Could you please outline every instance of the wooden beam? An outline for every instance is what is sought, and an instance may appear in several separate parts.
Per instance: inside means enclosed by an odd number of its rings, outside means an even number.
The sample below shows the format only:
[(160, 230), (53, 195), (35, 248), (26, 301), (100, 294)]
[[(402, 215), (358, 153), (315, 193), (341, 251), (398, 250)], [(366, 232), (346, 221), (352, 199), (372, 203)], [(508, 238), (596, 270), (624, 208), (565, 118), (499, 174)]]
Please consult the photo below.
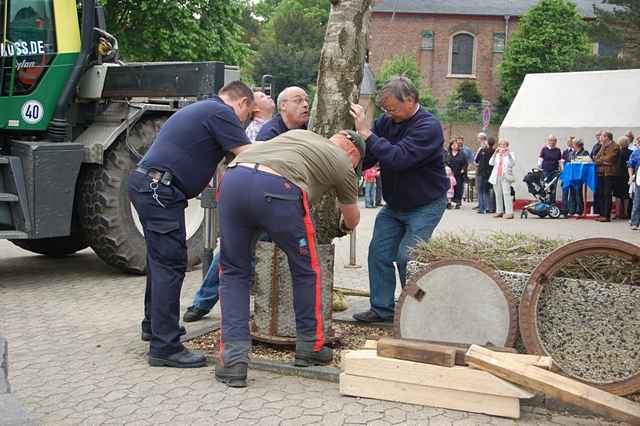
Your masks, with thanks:
[(434, 388), (450, 389), (468, 392), (514, 398), (532, 398), (534, 394), (484, 371), (467, 367), (444, 367), (410, 361), (387, 358), (377, 356), (375, 351), (369, 350), (348, 351), (343, 355), (342, 366), (344, 372), (351, 375), (376, 378), (382, 380), (423, 385), (427, 385)]
[(519, 399), (513, 398), (453, 390), (415, 384), (396, 382), (369, 377), (358, 376), (342, 373), (340, 377), (340, 393), (346, 395), (390, 401), (422, 405), (513, 418), (520, 418), (520, 413)]
[(383, 337), (377, 341), (377, 355), (380, 357), (392, 358), (436, 365), (447, 367), (453, 367), (455, 364), (456, 350), (451, 347), (444, 346), (427, 343), (417, 340), (403, 339), (397, 339), (389, 337)]
[[(505, 359), (509, 359), (549, 370), (554, 368), (552, 357), (524, 354), (519, 354), (511, 348), (499, 348), (489, 347), (489, 349), (496, 352), (494, 356), (501, 357)], [(462, 366), (467, 366), (465, 359), (466, 352), (471, 345), (454, 343), (456, 344), (440, 342), (435, 345), (446, 347), (452, 347), (455, 351), (455, 365)], [(362, 349), (377, 349), (377, 347), (379, 340), (367, 340)], [(402, 339), (402, 341), (408, 341), (424, 343), (430, 343), (412, 339)], [(387, 355), (379, 355), (383, 356)]]
[(472, 366), (484, 370), (504, 379), (520, 385), (546, 394), (561, 401), (581, 407), (606, 417), (636, 425), (640, 424), (640, 404), (625, 399), (577, 381), (546, 370), (512, 360), (500, 358), (493, 351), (474, 345), (468, 351), (466, 357), (467, 363)]
[(363, 348), (363, 349), (376, 350), (377, 348), (377, 340), (366, 340), (364, 345)]

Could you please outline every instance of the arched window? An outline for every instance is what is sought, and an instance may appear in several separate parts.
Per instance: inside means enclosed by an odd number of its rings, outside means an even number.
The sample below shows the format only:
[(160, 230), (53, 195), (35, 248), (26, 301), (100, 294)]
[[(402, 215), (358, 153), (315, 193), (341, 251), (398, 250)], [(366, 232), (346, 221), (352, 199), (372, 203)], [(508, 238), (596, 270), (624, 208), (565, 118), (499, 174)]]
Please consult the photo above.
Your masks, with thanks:
[(475, 74), (475, 37), (473, 34), (465, 32), (455, 33), (451, 38), (450, 65), (450, 75), (471, 76)]

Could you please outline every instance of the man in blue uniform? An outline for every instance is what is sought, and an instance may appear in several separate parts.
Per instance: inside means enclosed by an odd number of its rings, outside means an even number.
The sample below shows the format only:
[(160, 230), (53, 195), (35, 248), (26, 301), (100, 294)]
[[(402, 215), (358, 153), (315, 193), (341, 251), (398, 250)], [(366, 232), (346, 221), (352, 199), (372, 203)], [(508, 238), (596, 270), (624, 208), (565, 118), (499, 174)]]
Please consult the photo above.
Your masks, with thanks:
[(279, 113), (272, 117), (272, 119), (265, 123), (256, 137), (256, 141), (267, 141), (277, 136), (290, 130), (299, 129), (306, 129), (309, 116), (309, 99), (307, 93), (300, 87), (292, 86), (283, 90), (278, 96), (277, 101)]
[(173, 114), (162, 127), (155, 141), (137, 167), (130, 175), (128, 185), (129, 197), (140, 217), (147, 245), (147, 285), (145, 295), (145, 317), (142, 323), (143, 334), (150, 335), (149, 365), (154, 366), (165, 366), (183, 368), (205, 366), (205, 356), (189, 351), (180, 343), (179, 310), (180, 293), (187, 265), (186, 233), (184, 212), (188, 200), (197, 196), (211, 180), (218, 164), (229, 151), (237, 155), (250, 145), (241, 123), (247, 119), (253, 107), (254, 99), (252, 91), (240, 81), (234, 81), (222, 88), (219, 95), (210, 100), (201, 101), (190, 105)]
[[(266, 142), (290, 130), (299, 129), (306, 129), (306, 124), (309, 117), (309, 102), (307, 93), (299, 87), (292, 86), (283, 90), (278, 97), (278, 104), (280, 112), (263, 124), (255, 139), (256, 142)], [(187, 308), (182, 321), (189, 322), (199, 321), (208, 314), (218, 301), (219, 273), (219, 254), (214, 257), (201, 287), (194, 297), (193, 304)]]
[(369, 129), (364, 110), (360, 105), (352, 104), (351, 111), (358, 133), (366, 139), (367, 149), (364, 165), (365, 169), (379, 162), (381, 168), (382, 186), (386, 204), (377, 215), (368, 255), (371, 310), (353, 315), (356, 320), (366, 322), (390, 322), (394, 319), (396, 281), (394, 260), (397, 265), (401, 286), (405, 286), (408, 252), (420, 241), (428, 241), (446, 209), (449, 184), (444, 168), (442, 127), (438, 120), (418, 103), (418, 91), (408, 78), (402, 77), (392, 77), (379, 92), (378, 100), (385, 114), (374, 122), (373, 129)]

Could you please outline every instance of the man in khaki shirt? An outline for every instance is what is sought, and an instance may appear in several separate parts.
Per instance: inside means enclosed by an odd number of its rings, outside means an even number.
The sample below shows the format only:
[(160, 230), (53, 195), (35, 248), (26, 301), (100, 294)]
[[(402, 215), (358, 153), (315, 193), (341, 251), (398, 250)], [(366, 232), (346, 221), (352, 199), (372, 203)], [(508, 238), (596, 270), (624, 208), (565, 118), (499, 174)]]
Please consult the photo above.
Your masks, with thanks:
[(325, 340), (321, 304), (321, 285), (314, 230), (310, 215), (310, 206), (318, 202), (326, 191), (335, 189), (342, 215), (341, 226), (345, 232), (355, 229), (359, 221), (357, 174), (355, 169), (360, 167), (365, 147), (364, 140), (353, 131), (344, 131), (332, 136), (329, 140), (307, 130), (293, 130), (276, 137), (266, 144), (255, 145), (240, 155), (230, 164), (221, 184), (219, 205), (221, 245), (220, 260), (220, 299), (222, 318), (221, 354), (216, 364), (215, 379), (233, 387), (246, 387), (248, 355), (251, 344), (249, 329), (249, 301), (252, 267), (253, 242), (258, 232), (267, 232), (273, 240), (287, 255), (293, 280), (294, 307), (296, 320), (296, 365), (303, 366), (326, 364), (332, 360), (332, 350), (324, 346)]

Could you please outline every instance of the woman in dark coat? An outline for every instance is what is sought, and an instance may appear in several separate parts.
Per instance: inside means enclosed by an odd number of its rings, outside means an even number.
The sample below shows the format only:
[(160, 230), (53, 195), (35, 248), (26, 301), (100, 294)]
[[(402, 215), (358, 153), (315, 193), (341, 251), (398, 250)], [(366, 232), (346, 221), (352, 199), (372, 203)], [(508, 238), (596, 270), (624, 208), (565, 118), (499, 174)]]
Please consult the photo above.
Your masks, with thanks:
[(454, 191), (454, 195), (452, 201), (455, 205), (455, 209), (460, 209), (462, 201), (464, 187), (464, 183), (466, 179), (468, 164), (467, 160), (459, 145), (456, 140), (452, 140), (449, 145), (445, 162), (450, 167), (457, 182)]

